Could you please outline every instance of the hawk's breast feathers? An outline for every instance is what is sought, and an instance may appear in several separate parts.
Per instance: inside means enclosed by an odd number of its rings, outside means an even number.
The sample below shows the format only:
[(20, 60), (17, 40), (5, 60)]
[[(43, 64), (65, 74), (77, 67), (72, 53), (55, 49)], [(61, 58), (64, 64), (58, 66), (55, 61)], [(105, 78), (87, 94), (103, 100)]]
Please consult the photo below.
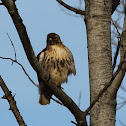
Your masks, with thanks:
[(67, 83), (67, 79), (68, 75), (72, 74), (73, 72), (74, 76), (76, 74), (76, 70), (75, 69), (73, 57), (71, 51), (65, 46), (61, 43), (58, 44), (50, 45), (46, 47), (43, 51), (39, 53), (37, 57), (39, 61), (39, 62), (46, 71), (49, 75), (50, 74), (51, 79), (59, 85), (64, 82), (66, 81)]

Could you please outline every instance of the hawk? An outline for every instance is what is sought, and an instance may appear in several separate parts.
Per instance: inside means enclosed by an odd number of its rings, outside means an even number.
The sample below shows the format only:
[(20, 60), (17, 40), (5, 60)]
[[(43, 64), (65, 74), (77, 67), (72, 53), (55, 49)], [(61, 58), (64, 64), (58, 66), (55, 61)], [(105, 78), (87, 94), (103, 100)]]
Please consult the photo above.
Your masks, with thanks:
[[(46, 48), (41, 51), (37, 56), (37, 58), (39, 62), (43, 68), (47, 73), (50, 77), (52, 81), (53, 82), (59, 87), (61, 87), (61, 84), (68, 81), (67, 80), (67, 79), (70, 74), (72, 74), (76, 75), (76, 70), (75, 68), (73, 56), (70, 50), (65, 46), (63, 44), (58, 34), (54, 33), (51, 33), (47, 35), (47, 44)], [(41, 77), (38, 76), (39, 86), (39, 93), (40, 95), (39, 102), (41, 105), (45, 105), (50, 103), (51, 95), (52, 97), (52, 92), (48, 89), (44, 83), (44, 82)]]

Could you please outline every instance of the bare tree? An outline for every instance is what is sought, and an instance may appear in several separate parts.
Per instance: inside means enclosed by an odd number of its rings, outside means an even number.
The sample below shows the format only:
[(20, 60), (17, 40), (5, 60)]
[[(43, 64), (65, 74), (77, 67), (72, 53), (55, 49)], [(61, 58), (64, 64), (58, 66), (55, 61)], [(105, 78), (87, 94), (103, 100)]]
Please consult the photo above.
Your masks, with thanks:
[[(35, 55), (32, 47), (25, 27), (15, 5), (15, 1), (11, 0), (0, 0), (2, 1), (1, 5), (4, 5), (7, 9), (11, 17), (16, 28), (21, 41), (25, 51), (27, 57), (31, 65), (38, 75), (43, 75), (43, 79), (46, 85), (61, 102), (61, 104), (68, 108), (75, 118), (78, 123), (72, 122), (78, 126), (87, 126), (86, 116), (90, 113), (90, 126), (115, 126), (116, 110), (116, 100), (117, 92), (121, 84), (125, 74), (126, 68), (125, 57), (126, 39), (125, 41), (126, 29), (126, 19), (124, 22), (123, 32), (120, 38), (120, 42), (117, 48), (117, 56), (120, 48), (121, 55), (120, 62), (116, 71), (114, 72), (115, 65), (112, 64), (111, 38), (111, 16), (119, 4), (120, 0), (111, 0), (113, 1), (107, 0), (85, 0), (85, 11), (78, 9), (72, 7), (60, 0), (55, 0), (63, 6), (68, 9), (78, 14), (85, 16), (85, 20), (87, 33), (88, 47), (89, 66), (90, 88), (90, 105), (87, 110), (83, 112), (79, 108), (69, 96), (65, 94), (62, 90), (57, 88), (53, 83), (50, 78), (46, 73), (45, 69), (42, 69)], [(116, 65), (116, 56), (114, 62)]]
[[(111, 33), (110, 29), (111, 23), (111, 1), (104, 0), (102, 1), (97, 0), (93, 1), (86, 1), (86, 19), (87, 31), (88, 45), (89, 65), (90, 86), (91, 90), (90, 94), (91, 98), (91, 102), (92, 102), (99, 92), (108, 82), (112, 77), (112, 66), (111, 47), (111, 43), (110, 45), (111, 39)], [(116, 96), (114, 92), (111, 91), (114, 89), (110, 89), (110, 86), (109, 88), (100, 99), (94, 106), (91, 110), (90, 117), (91, 125), (100, 125), (105, 126), (103, 125), (110, 126), (110, 125), (113, 126), (115, 125), (115, 117), (116, 103), (115, 98)], [(113, 107), (114, 105), (115, 107), (115, 108)], [(90, 4), (90, 9), (89, 7)]]

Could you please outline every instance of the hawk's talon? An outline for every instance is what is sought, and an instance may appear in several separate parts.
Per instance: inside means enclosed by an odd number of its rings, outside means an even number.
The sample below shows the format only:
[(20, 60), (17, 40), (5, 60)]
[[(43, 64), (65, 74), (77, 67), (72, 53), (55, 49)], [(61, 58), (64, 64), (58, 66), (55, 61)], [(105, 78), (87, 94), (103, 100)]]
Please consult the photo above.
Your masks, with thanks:
[(60, 87), (62, 86), (60, 85), (56, 82), (55, 81), (56, 86), (61, 89), (63, 90), (65, 88)]

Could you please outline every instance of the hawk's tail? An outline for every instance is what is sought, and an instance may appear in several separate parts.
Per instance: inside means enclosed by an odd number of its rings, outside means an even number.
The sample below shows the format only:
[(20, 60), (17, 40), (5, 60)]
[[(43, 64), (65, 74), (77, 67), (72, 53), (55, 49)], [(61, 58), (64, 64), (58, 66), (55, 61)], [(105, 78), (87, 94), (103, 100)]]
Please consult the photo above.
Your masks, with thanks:
[(50, 102), (51, 96), (48, 94), (40, 94), (39, 102), (41, 105), (45, 105), (50, 104)]
[(39, 102), (41, 105), (45, 105), (50, 104), (50, 100), (52, 95), (52, 92), (45, 86), (44, 81), (40, 78), (38, 76), (39, 84), (39, 93), (40, 95)]

